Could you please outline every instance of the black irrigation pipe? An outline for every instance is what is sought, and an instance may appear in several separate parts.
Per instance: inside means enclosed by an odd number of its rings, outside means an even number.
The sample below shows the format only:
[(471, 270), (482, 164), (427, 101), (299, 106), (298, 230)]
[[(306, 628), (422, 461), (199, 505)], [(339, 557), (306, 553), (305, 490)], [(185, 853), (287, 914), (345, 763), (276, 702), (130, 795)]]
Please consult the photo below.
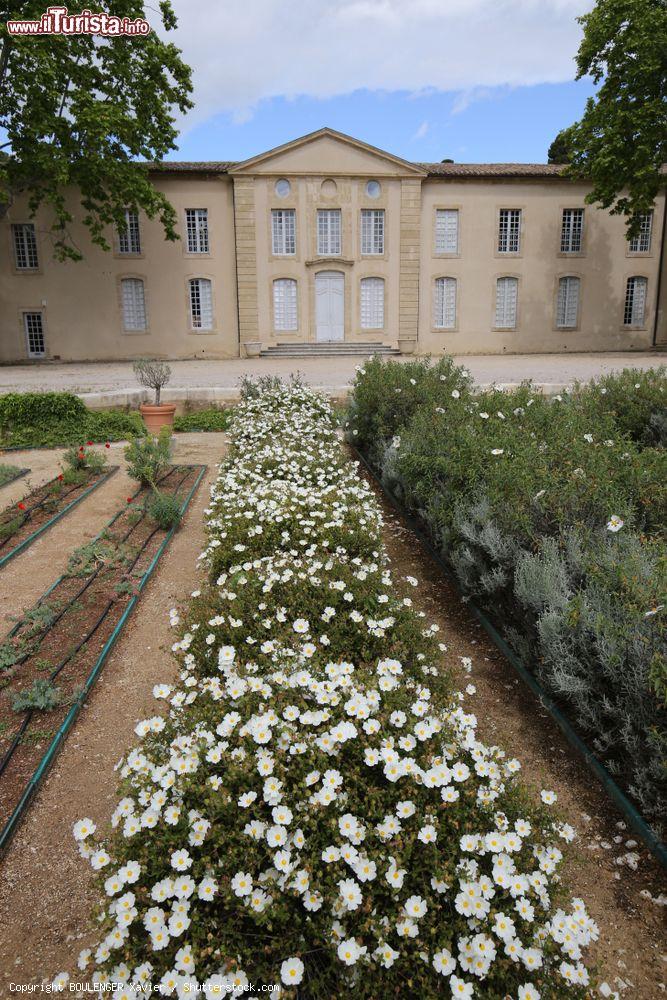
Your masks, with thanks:
[(14, 475), (11, 476), (11, 478), (5, 479), (0, 485), (0, 489), (4, 486), (10, 485), (18, 479), (28, 474), (32, 470), (29, 468), (17, 468)]
[[(569, 744), (583, 759), (587, 766), (601, 783), (617, 807), (654, 857), (667, 869), (667, 847), (654, 833), (632, 803), (617, 784), (607, 769), (591, 751), (535, 677), (523, 664), (487, 617), (472, 600), (466, 599), (466, 607), (471, 610), (501, 654), (507, 659), (516, 672), (537, 698), (563, 733)], [(365, 457), (354, 445), (350, 444), (350, 448), (366, 470), (371, 478), (421, 543), (427, 552), (459, 595), (463, 597), (458, 581), (445, 561), (435, 547), (427, 534), (396, 498), (383, 484)]]
[[(0, 833), (0, 856), (4, 853), (14, 832), (33, 796), (37, 790), (94, 685), (107, 657), (113, 648), (142, 591), (153, 573), (157, 564), (178, 526), (175, 523), (165, 536), (153, 558), (138, 584), (137, 588), (92, 668), (84, 685), (25, 788), (20, 800)], [(194, 483), (180, 507), (180, 516), (184, 514), (207, 469), (205, 465), (182, 465), (174, 468), (190, 470), (199, 469)], [(111, 524), (120, 516), (120, 512), (112, 520)], [(47, 593), (55, 587), (60, 580), (56, 582)]]
[[(119, 466), (112, 466), (101, 476), (78, 496), (26, 538), (13, 549), (0, 558), (0, 568), (26, 548), (42, 534), (51, 527), (91, 493), (108, 480), (117, 470)], [(28, 515), (22, 523), (29, 519), (33, 512), (45, 503), (48, 497), (28, 510)], [(0, 545), (0, 547), (11, 540), (11, 536)], [(67, 496), (78, 487), (74, 488), (64, 495)]]

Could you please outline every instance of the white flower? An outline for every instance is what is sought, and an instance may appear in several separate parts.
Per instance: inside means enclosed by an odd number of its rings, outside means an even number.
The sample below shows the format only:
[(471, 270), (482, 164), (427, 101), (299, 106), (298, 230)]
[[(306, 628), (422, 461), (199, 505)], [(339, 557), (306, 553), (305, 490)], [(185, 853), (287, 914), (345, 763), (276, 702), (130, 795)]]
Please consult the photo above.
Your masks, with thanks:
[(345, 879), (338, 882), (340, 898), (345, 909), (352, 911), (357, 909), (361, 903), (363, 898), (361, 890), (357, 882), (353, 879)]
[(504, 454), (504, 449), (499, 448), (495, 448), (491, 450), (491, 454), (495, 456), (498, 456)]
[(297, 618), (294, 622), (292, 627), (294, 631), (298, 634), (304, 634), (308, 632), (310, 627), (308, 621), (302, 618)]
[(231, 881), (231, 887), (235, 895), (241, 897), (250, 895), (253, 890), (253, 881), (250, 873), (238, 872)]
[(432, 824), (427, 824), (419, 830), (418, 838), (422, 843), (427, 844), (435, 843), (437, 840), (437, 832), (435, 828)]
[(540, 794), (541, 796), (542, 802), (548, 805), (554, 804), (557, 800), (557, 795), (554, 791), (546, 790), (542, 790)]
[(624, 525), (624, 521), (616, 514), (612, 514), (606, 526), (609, 531), (615, 533), (619, 531)]
[(449, 980), (452, 996), (456, 998), (456, 1000), (472, 1000), (473, 996), (473, 988), (472, 984), (466, 982), (455, 975), (452, 975)]
[(88, 837), (92, 835), (96, 830), (96, 826), (94, 822), (87, 818), (85, 818), (75, 823), (73, 827), (73, 835), (75, 840), (82, 842)]
[(423, 898), (417, 895), (413, 895), (407, 899), (404, 905), (404, 909), (406, 914), (409, 918), (416, 919), (423, 917), (427, 911), (427, 903)]
[(346, 965), (351, 966), (355, 964), (363, 952), (354, 938), (350, 938), (340, 942), (337, 951), (339, 959)]
[(177, 850), (172, 853), (171, 858), (171, 867), (177, 871), (185, 871), (191, 867), (193, 862), (187, 850)]
[(434, 953), (432, 963), (434, 968), (440, 975), (449, 976), (454, 971), (456, 964), (455, 960), (447, 949), (442, 949)]
[(297, 956), (286, 960), (282, 963), (280, 972), (282, 982), (287, 985), (297, 985), (302, 982), (304, 970), (304, 964)]

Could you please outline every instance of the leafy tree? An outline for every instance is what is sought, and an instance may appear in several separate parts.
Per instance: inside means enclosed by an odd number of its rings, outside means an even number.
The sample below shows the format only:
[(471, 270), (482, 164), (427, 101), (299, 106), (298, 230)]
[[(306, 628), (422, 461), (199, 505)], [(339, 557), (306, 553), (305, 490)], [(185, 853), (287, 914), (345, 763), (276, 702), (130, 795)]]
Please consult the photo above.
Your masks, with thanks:
[(583, 118), (568, 130), (572, 144), (571, 175), (591, 179), (594, 186), (587, 200), (626, 217), (629, 237), (638, 231), (640, 213), (650, 210), (665, 178), (660, 169), (667, 160), (667, 4), (664, 0), (598, 0), (592, 11), (578, 19), (585, 32), (577, 55), (578, 79), (589, 74), (600, 89), (588, 100)]
[(559, 132), (551, 144), (548, 151), (548, 163), (553, 164), (563, 164), (570, 163), (572, 156), (572, 128), (565, 128)]
[[(152, 187), (147, 169), (135, 160), (158, 161), (175, 147), (174, 107), (184, 113), (190, 108), (191, 74), (175, 44), (164, 42), (154, 30), (147, 36), (105, 37), (98, 35), (9, 36), (6, 19), (39, 19), (47, 5), (40, 0), (5, 7), (0, 26), (0, 129), (7, 133), (4, 147), (10, 155), (0, 155), (0, 215), (17, 195), (27, 195), (31, 214), (42, 205), (50, 206), (53, 216), (51, 231), (56, 259), (81, 259), (81, 253), (68, 230), (72, 219), (63, 190), (70, 185), (79, 190), (84, 220), (94, 243), (108, 251), (105, 227), (112, 223), (123, 227), (125, 208), (141, 209), (151, 218), (159, 217), (167, 240), (177, 240), (175, 211), (164, 195)], [(134, 20), (147, 15), (142, 0), (102, 0), (94, 5), (97, 11)], [(168, 32), (176, 27), (176, 19), (169, 0), (159, 2), (161, 25)]]

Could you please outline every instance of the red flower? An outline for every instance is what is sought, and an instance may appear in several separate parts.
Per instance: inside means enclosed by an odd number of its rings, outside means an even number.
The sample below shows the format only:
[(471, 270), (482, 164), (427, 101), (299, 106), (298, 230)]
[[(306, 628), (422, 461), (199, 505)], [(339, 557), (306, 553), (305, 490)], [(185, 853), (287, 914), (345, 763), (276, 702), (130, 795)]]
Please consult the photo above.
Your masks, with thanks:
[(109, 449), (110, 447), (110, 443), (108, 442), (105, 443), (105, 448)]
[(128, 497), (127, 498), (127, 502), (128, 504), (132, 503), (133, 499), (134, 498), (130, 496)]
[(88, 447), (93, 446), (94, 442), (92, 441), (87, 441), (86, 443)]
[(58, 476), (58, 480), (61, 481), (62, 481), (64, 477), (63, 474), (61, 474)]
[(20, 501), (17, 505), (19, 510), (25, 510), (25, 504), (21, 502)]

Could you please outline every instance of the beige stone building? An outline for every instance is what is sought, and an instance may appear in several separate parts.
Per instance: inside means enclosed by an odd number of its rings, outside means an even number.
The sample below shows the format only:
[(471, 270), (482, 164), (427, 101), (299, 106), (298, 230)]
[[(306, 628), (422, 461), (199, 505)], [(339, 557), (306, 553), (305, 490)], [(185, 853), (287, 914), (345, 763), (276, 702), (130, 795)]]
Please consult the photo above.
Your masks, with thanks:
[[(241, 162), (166, 163), (153, 170), (154, 183), (170, 199), (178, 214), (181, 240), (165, 242), (160, 225), (128, 211), (126, 229), (112, 235), (112, 254), (92, 246), (84, 226), (75, 224), (72, 233), (85, 258), (80, 262), (56, 263), (50, 250), (48, 213), (31, 220), (25, 201), (14, 202), (0, 227), (0, 360), (102, 360), (151, 356), (171, 358), (226, 358), (298, 344), (315, 351), (339, 351), (370, 344), (434, 354), (642, 350), (667, 343), (667, 290), (664, 192), (633, 243), (626, 241), (623, 219), (585, 204), (586, 184), (565, 180), (556, 165), (412, 163), (327, 128)], [(74, 191), (68, 195), (75, 218), (80, 211)]]

